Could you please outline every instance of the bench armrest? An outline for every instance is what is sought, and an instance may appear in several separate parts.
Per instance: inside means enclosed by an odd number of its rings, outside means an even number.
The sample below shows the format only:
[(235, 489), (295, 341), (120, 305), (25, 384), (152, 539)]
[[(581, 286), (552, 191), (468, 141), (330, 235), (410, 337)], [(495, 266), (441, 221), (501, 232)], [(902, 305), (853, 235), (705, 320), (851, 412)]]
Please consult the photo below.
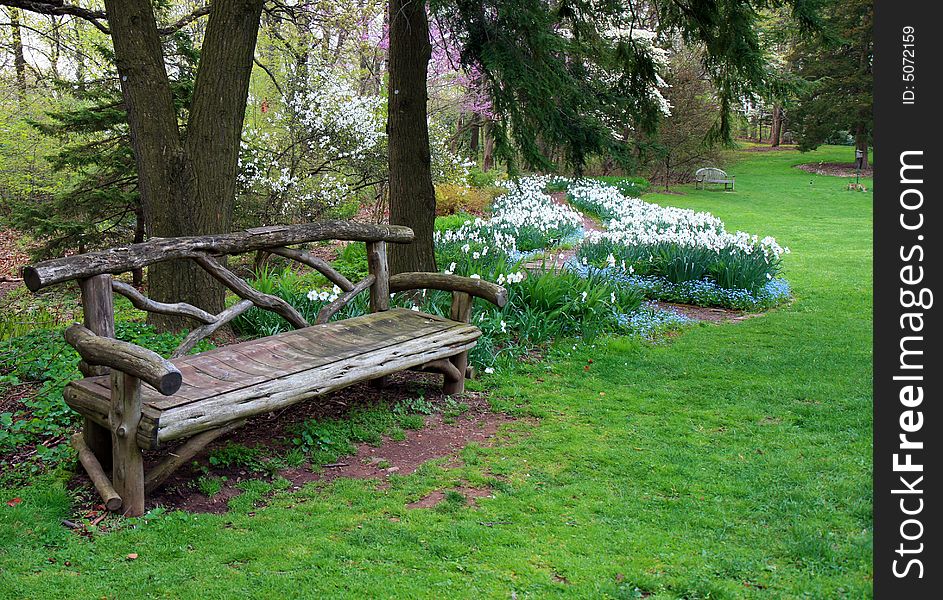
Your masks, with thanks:
[(182, 374), (174, 365), (154, 352), (131, 343), (97, 335), (77, 322), (64, 331), (65, 339), (79, 354), (87, 364), (109, 367), (135, 377), (147, 383), (163, 395), (170, 396), (178, 391), (182, 383)]
[(390, 292), (397, 292), (420, 289), (435, 289), (444, 291), (461, 292), (487, 300), (500, 308), (505, 306), (507, 302), (507, 293), (504, 287), (484, 280), (440, 273), (420, 272), (408, 272), (394, 275), (389, 278)]

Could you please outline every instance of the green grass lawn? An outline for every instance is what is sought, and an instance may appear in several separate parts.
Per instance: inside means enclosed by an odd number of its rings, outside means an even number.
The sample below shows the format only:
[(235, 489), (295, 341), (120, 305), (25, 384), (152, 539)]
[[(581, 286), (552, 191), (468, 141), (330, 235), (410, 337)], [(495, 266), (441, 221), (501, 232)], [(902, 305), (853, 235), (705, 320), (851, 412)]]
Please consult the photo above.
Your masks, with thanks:
[[(243, 501), (227, 515), (160, 514), (127, 522), (122, 530), (84, 540), (59, 524), (69, 514), (70, 498), (60, 477), (46, 475), (27, 488), (0, 491), (0, 596), (12, 598), (455, 597), (563, 597), (668, 598), (763, 597), (858, 598), (871, 596), (872, 515), (871, 506), (871, 193), (843, 191), (844, 180), (811, 175), (790, 167), (800, 162), (845, 161), (848, 148), (824, 148), (805, 156), (792, 151), (741, 154), (742, 161), (727, 170), (737, 177), (737, 192), (684, 190), (686, 195), (651, 195), (648, 200), (714, 212), (733, 229), (774, 236), (793, 251), (784, 264), (796, 301), (764, 316), (729, 325), (700, 325), (656, 347), (625, 339), (598, 341), (595, 346), (558, 345), (543, 362), (491, 377), (496, 407), (541, 417), (519, 421), (503, 432), (495, 447), (465, 449), (463, 467), (449, 470), (434, 462), (378, 491), (375, 482), (346, 480), (277, 495), (261, 509)], [(494, 495), (471, 508), (448, 502), (435, 509), (407, 510), (404, 504), (459, 482), (494, 486)], [(24, 500), (13, 508), (5, 504), (14, 494)]]

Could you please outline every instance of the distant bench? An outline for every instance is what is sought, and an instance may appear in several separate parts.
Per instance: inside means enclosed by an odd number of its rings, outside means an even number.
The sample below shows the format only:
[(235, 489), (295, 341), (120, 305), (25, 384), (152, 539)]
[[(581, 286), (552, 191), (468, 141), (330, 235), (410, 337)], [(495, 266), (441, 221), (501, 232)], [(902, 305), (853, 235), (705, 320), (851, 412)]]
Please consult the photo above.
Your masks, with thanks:
[[(74, 324), (65, 331), (66, 341), (77, 350), (85, 378), (68, 384), (62, 393), (67, 404), (85, 417), (84, 429), (71, 439), (81, 461), (108, 509), (136, 517), (144, 512), (145, 497), (216, 438), (244, 424), (249, 417), (282, 409), (301, 401), (363, 381), (382, 383), (382, 377), (408, 368), (443, 373), (447, 395), (463, 392), (469, 352), (482, 332), (469, 323), (474, 297), (484, 298), (500, 307), (506, 303), (506, 289), (483, 280), (436, 273), (405, 273), (389, 276), (385, 243), (410, 243), (414, 237), (410, 228), (336, 221), (252, 229), (236, 233), (197, 237), (162, 238), (135, 245), (45, 261), (24, 269), (24, 282), (33, 293), (53, 284), (77, 280), (81, 289), (85, 325)], [(217, 260), (222, 256), (264, 250), (313, 267), (344, 291), (336, 300), (322, 308), (313, 325), (283, 299), (257, 291)], [(242, 299), (216, 316), (187, 303), (162, 303), (149, 298), (131, 286), (111, 278), (115, 274), (174, 259), (191, 259)], [(114, 292), (127, 297), (139, 309), (155, 313), (186, 316), (199, 322), (167, 361), (152, 351), (114, 338)], [(280, 314), (296, 329), (188, 356), (197, 343), (253, 306)], [(350, 281), (324, 260), (288, 246), (330, 239), (366, 242), (369, 274), (357, 284)], [(435, 289), (453, 292), (450, 319), (390, 306), (390, 293), (416, 289)], [(371, 314), (332, 322), (328, 320), (361, 292), (369, 292)], [(145, 475), (142, 453), (185, 438), (190, 438)]]
[(729, 186), (730, 191), (735, 189), (735, 176), (730, 176), (724, 171), (718, 168), (712, 167), (698, 169), (695, 174), (695, 189), (699, 186), (703, 188), (708, 184), (723, 184), (726, 192)]

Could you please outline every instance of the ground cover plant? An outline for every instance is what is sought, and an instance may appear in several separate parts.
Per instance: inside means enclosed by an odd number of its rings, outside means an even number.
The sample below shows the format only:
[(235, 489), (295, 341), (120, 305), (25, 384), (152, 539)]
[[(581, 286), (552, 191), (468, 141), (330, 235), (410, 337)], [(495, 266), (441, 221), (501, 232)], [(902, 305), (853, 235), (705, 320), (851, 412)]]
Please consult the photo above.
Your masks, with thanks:
[[(25, 484), (0, 483), (0, 596), (15, 598), (134, 596), (140, 597), (425, 596), (674, 598), (741, 597), (868, 597), (871, 589), (871, 195), (843, 191), (840, 179), (803, 173), (791, 166), (803, 162), (840, 159), (845, 148), (822, 148), (811, 156), (789, 151), (748, 155), (737, 164), (737, 194), (687, 190), (685, 196), (648, 196), (647, 200), (711, 212), (733, 227), (770, 233), (795, 251), (783, 259), (796, 298), (792, 304), (734, 325), (694, 327), (672, 341), (654, 346), (629, 338), (600, 338), (590, 344), (557, 343), (543, 362), (520, 363), (487, 379), (495, 409), (537, 418), (508, 426), (493, 446), (476, 448), (461, 467), (432, 462), (410, 476), (391, 476), (384, 488), (369, 480), (341, 480), (271, 497), (263, 507), (254, 503), (278, 484), (244, 483), (245, 498), (224, 515), (153, 512), (107, 533), (82, 538), (59, 523), (71, 515), (70, 467), (46, 473)], [(470, 506), (448, 501), (442, 509), (405, 508), (435, 490), (450, 490), (462, 481), (491, 486), (491, 495)]]

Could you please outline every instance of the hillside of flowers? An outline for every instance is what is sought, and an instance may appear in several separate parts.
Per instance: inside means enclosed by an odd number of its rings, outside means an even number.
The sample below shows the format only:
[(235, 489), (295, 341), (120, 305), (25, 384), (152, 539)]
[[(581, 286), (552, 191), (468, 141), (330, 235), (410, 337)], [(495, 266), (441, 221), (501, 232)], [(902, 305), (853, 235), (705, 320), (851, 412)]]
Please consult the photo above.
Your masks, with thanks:
[[(488, 369), (554, 340), (569, 337), (590, 341), (602, 334), (625, 334), (650, 339), (691, 323), (690, 319), (671, 309), (658, 306), (654, 300), (757, 311), (789, 299), (789, 285), (780, 277), (782, 256), (789, 251), (772, 239), (727, 230), (719, 219), (709, 213), (663, 207), (624, 195), (614, 186), (594, 181), (532, 176), (505, 183), (508, 192), (494, 200), (488, 217), (469, 217), (455, 226), (438, 228), (434, 238), (437, 263), (444, 272), (493, 281), (508, 288), (509, 301), (502, 310), (482, 301), (476, 304), (473, 321), (484, 333), (471, 355), (474, 363)], [(311, 319), (340, 292), (336, 289), (313, 289), (308, 277), (287, 270), (277, 273), (261, 272), (253, 283), (257, 288), (284, 298)], [(289, 327), (278, 315), (253, 308), (235, 322), (238, 329), (245, 335), (269, 335)], [(396, 294), (392, 305), (448, 316), (451, 294), (433, 291), (420, 295)], [(363, 244), (345, 246), (334, 266), (354, 279), (367, 273)], [(336, 317), (347, 318), (368, 311), (365, 297), (359, 297)], [(584, 212), (601, 219), (604, 231), (585, 231)], [(548, 189), (566, 190), (566, 202), (552, 196)]]
[[(436, 232), (437, 257), (447, 271), (501, 281), (527, 260), (561, 247), (576, 246), (576, 255), (566, 263), (566, 270), (586, 280), (610, 282), (620, 288), (629, 287), (647, 299), (749, 310), (767, 308), (789, 299), (789, 285), (781, 276), (782, 256), (790, 251), (770, 237), (763, 238), (740, 231), (728, 232), (721, 220), (709, 213), (662, 206), (624, 195), (617, 187), (592, 180), (569, 180), (545, 176), (524, 178), (511, 184), (510, 192), (494, 201), (491, 219), (468, 220), (459, 228)], [(577, 209), (599, 217), (605, 231), (582, 231), (582, 214)], [(546, 190), (549, 185), (566, 188), (568, 204), (555, 202)]]

